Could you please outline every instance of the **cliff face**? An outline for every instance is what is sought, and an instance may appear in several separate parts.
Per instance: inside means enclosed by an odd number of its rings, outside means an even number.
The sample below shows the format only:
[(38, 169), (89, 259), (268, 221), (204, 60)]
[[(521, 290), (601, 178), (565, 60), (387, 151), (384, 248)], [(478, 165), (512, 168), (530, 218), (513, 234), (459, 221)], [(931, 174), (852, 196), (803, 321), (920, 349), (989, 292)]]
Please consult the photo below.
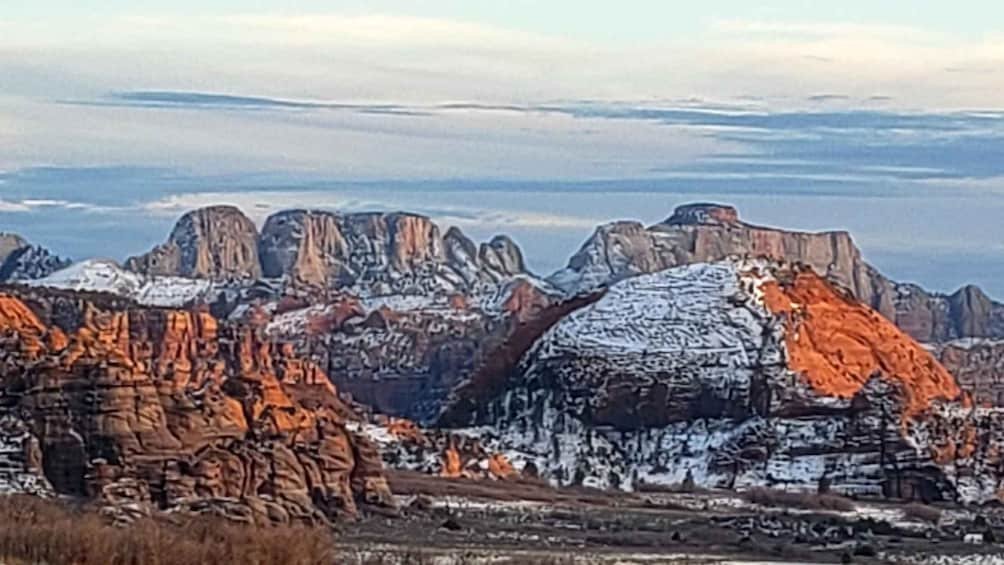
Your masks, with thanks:
[(8, 258), (10, 254), (29, 245), (27, 241), (19, 235), (5, 232), (0, 232), (0, 263), (2, 263)]
[(125, 265), (127, 269), (145, 275), (191, 277), (223, 281), (251, 281), (262, 278), (279, 280), (283, 289), (298, 293), (338, 289), (364, 294), (395, 294), (424, 295), (447, 292), (467, 292), (527, 274), (520, 249), (509, 239), (501, 236), (478, 246), (455, 227), (442, 234), (440, 228), (427, 217), (403, 213), (366, 213), (344, 214), (312, 210), (290, 210), (277, 213), (267, 219), (260, 235), (252, 222), (237, 209), (229, 206), (215, 206), (190, 212), (180, 219), (166, 243), (141, 256), (130, 258)]
[(221, 325), (205, 311), (106, 308), (79, 297), (56, 298), (33, 290), (21, 296), (0, 295), (0, 421), (17, 422), (25, 432), (21, 444), (28, 454), (20, 470), (58, 493), (97, 499), (115, 509), (136, 507), (218, 512), (241, 521), (324, 523), (355, 512), (357, 498), (378, 504), (391, 502), (377, 451), (368, 441), (348, 431), (345, 424), (355, 418), (318, 367), (295, 356), (291, 347), (274, 345), (249, 326)]
[(749, 257), (801, 263), (840, 286), (849, 289), (857, 299), (875, 309), (920, 341), (932, 342), (970, 336), (1004, 336), (1004, 305), (992, 302), (976, 288), (965, 288), (949, 297), (930, 293), (914, 285), (902, 285), (889, 280), (864, 261), (860, 251), (846, 232), (805, 233), (763, 227), (741, 222), (735, 208), (714, 204), (694, 204), (679, 207), (666, 221), (648, 227), (636, 222), (617, 222), (601, 226), (570, 260), (567, 267), (551, 276), (550, 281), (572, 293), (585, 291), (639, 274), (655, 272), (679, 265), (720, 260), (730, 257)]
[(812, 271), (755, 261), (688, 265), (615, 283), (601, 299), (562, 318), (508, 372), (496, 371), (495, 395), (471, 403), (456, 397), (448, 410), (450, 425), (468, 425), (490, 449), (512, 454), (516, 468), (533, 468), (554, 483), (630, 487), (643, 483), (678, 484), (688, 475), (699, 485), (725, 487), (774, 485), (813, 490), (823, 480), (841, 492), (927, 498), (993, 498), (992, 489), (975, 492), (951, 475), (953, 457), (944, 457), (943, 446), (955, 442), (942, 430), (923, 436), (908, 431), (913, 422), (923, 422), (927, 430), (940, 430), (938, 410), (963, 398), (955, 381), (931, 354), (873, 310), (848, 297)]
[(264, 277), (287, 278), (296, 285), (337, 288), (354, 286), (363, 291), (420, 293), (467, 289), (480, 283), (496, 282), (526, 273), (519, 248), (506, 238), (497, 238), (479, 248), (458, 229), (452, 227), (444, 236), (436, 224), (422, 216), (400, 213), (336, 214), (322, 211), (292, 210), (273, 215), (266, 222), (259, 242), (259, 251)]
[(974, 403), (981, 406), (1004, 406), (1004, 341), (972, 338), (967, 338), (933, 346), (933, 352), (943, 366), (953, 374), (962, 388), (972, 395)]
[(128, 259), (125, 265), (128, 269), (145, 275), (178, 276), (223, 280), (258, 279), (262, 273), (257, 258), (257, 229), (253, 222), (238, 209), (231, 206), (213, 206), (192, 211), (182, 216), (169, 236), (168, 241), (144, 255)]

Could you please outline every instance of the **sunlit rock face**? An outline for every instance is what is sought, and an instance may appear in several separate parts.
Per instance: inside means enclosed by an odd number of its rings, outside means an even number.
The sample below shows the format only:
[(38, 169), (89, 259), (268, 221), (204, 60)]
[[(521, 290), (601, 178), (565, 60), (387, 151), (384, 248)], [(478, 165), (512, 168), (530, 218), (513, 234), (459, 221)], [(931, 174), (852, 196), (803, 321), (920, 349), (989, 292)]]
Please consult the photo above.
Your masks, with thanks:
[[(275, 345), (250, 325), (221, 324), (205, 310), (147, 309), (34, 290), (0, 296), (0, 420), (17, 431), (23, 453), (17, 479), (60, 494), (96, 499), (112, 508), (183, 509), (221, 513), (236, 520), (258, 523), (324, 523), (355, 514), (358, 500), (389, 505), (390, 496), (375, 447), (345, 427), (357, 417), (338, 397), (332, 384), (317, 366), (294, 355), (291, 347)], [(0, 444), (0, 458), (12, 449)]]
[(258, 248), (265, 277), (286, 279), (293, 284), (311, 287), (352, 288), (360, 293), (404, 293), (409, 294), (462, 291), (507, 280), (526, 273), (521, 251), (509, 238), (499, 237), (478, 246), (455, 227), (441, 233), (439, 226), (424, 216), (402, 213), (375, 213), (337, 214), (323, 211), (291, 210), (275, 214), (266, 220)]
[(507, 371), (496, 372), (495, 394), (468, 403), (458, 396), (443, 423), (463, 427), (491, 449), (507, 453), (519, 470), (532, 469), (555, 483), (632, 488), (644, 483), (675, 484), (690, 478), (700, 485), (726, 487), (766, 485), (805, 489), (828, 488), (850, 493), (904, 497), (986, 500), (993, 489), (973, 489), (952, 475), (956, 454), (946, 455), (944, 446), (953, 442), (942, 425), (951, 405), (962, 411), (968, 405), (955, 380), (923, 346), (876, 312), (809, 269), (764, 261), (732, 261), (689, 265), (629, 278), (611, 286), (602, 298), (567, 315), (543, 333), (528, 352)]
[(127, 269), (146, 275), (178, 276), (219, 280), (258, 279), (261, 274), (257, 253), (257, 226), (237, 208), (230, 206), (213, 206), (192, 211), (182, 216), (175, 226), (166, 242), (146, 254), (128, 259), (125, 265)]

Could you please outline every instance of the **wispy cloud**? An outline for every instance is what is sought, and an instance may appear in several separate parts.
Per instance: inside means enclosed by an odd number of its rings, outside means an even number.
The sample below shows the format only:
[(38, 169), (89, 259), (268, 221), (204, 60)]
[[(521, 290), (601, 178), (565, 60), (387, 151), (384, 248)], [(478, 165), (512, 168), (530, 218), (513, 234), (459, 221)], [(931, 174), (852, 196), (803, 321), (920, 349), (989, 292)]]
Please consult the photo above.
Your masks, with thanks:
[(569, 214), (554, 214), (537, 211), (530, 206), (523, 208), (493, 208), (453, 205), (440, 201), (432, 204), (412, 205), (402, 209), (399, 193), (392, 193), (383, 198), (365, 197), (342, 194), (335, 190), (289, 191), (203, 192), (174, 195), (143, 204), (137, 208), (138, 212), (159, 216), (175, 217), (189, 210), (211, 205), (226, 204), (238, 206), (260, 225), (270, 215), (281, 210), (304, 207), (347, 213), (379, 211), (386, 212), (404, 211), (426, 215), (443, 224), (497, 230), (513, 228), (560, 229), (590, 229), (603, 221), (600, 217)]
[(790, 37), (806, 39), (841, 38), (871, 38), (892, 41), (908, 40), (913, 41), (932, 41), (945, 39), (944, 35), (913, 26), (881, 24), (867, 24), (840, 22), (788, 22), (753, 20), (722, 19), (712, 23), (712, 30), (718, 33), (729, 35), (750, 36), (774, 38), (783, 37)]

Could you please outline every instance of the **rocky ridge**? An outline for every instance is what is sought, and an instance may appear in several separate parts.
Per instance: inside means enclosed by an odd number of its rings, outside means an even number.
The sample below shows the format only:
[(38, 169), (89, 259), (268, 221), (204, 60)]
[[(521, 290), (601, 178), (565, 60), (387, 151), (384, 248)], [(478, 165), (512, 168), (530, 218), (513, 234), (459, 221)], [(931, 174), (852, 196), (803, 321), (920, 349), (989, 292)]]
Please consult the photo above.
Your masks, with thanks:
[(33, 280), (45, 277), (54, 272), (65, 268), (71, 264), (70, 260), (56, 256), (46, 248), (31, 244), (23, 238), (15, 234), (0, 233), (0, 282), (7, 282)]
[(257, 229), (253, 222), (237, 208), (232, 206), (212, 206), (189, 212), (183, 215), (170, 234), (167, 242), (140, 256), (129, 258), (125, 264), (126, 269), (147, 275), (160, 276), (174, 276), (223, 280), (258, 279), (262, 273), (257, 258)]
[[(432, 420), (453, 387), (467, 380), (491, 349), (485, 345), (512, 339), (531, 311), (544, 310), (572, 296), (603, 288), (625, 278), (698, 261), (713, 261), (729, 256), (764, 257), (801, 262), (858, 297), (920, 341), (937, 343), (967, 335), (994, 335), (1004, 331), (1004, 308), (971, 286), (949, 296), (928, 293), (916, 285), (892, 283), (865, 262), (847, 232), (801, 233), (762, 227), (742, 222), (734, 207), (710, 204), (681, 205), (666, 221), (647, 227), (635, 222), (617, 222), (600, 227), (571, 259), (567, 267), (543, 281), (526, 272), (523, 256), (513, 241), (501, 236), (478, 246), (453, 227), (444, 232), (426, 217), (397, 213), (340, 214), (308, 210), (290, 210), (271, 215), (259, 235), (250, 220), (232, 207), (216, 207), (190, 213), (178, 223), (167, 247), (180, 250), (176, 241), (189, 243), (188, 257), (227, 257), (226, 249), (256, 249), (255, 266), (241, 259), (199, 270), (198, 278), (127, 273), (49, 277), (43, 284), (80, 290), (112, 290), (151, 305), (179, 306), (188, 302), (214, 302), (214, 313), (239, 319), (253, 302), (264, 302), (264, 314), (275, 318), (268, 331), (297, 345), (299, 353), (318, 359), (343, 390), (386, 412), (424, 422)], [(212, 238), (173, 235), (197, 232), (220, 216), (226, 217), (223, 232), (237, 234)], [(357, 316), (330, 328), (346, 297), (357, 302)], [(528, 311), (516, 317), (497, 305), (511, 298), (511, 304), (525, 303)], [(152, 272), (147, 259), (128, 262), (134, 270)], [(232, 279), (235, 269), (249, 277), (260, 271), (262, 281)], [(174, 276), (187, 271), (172, 267)]]
[(276, 213), (267, 219), (260, 234), (252, 221), (235, 207), (215, 206), (189, 212), (178, 222), (167, 242), (145, 255), (129, 259), (125, 264), (126, 269), (146, 275), (193, 277), (219, 281), (265, 279), (277, 280), (293, 291), (338, 289), (365, 295), (387, 295), (400, 294), (426, 296), (438, 293), (466, 291), (528, 275), (520, 249), (508, 237), (500, 236), (478, 246), (458, 229), (452, 227), (444, 233), (428, 217), (404, 213), (365, 213), (343, 214), (314, 210), (289, 210)]

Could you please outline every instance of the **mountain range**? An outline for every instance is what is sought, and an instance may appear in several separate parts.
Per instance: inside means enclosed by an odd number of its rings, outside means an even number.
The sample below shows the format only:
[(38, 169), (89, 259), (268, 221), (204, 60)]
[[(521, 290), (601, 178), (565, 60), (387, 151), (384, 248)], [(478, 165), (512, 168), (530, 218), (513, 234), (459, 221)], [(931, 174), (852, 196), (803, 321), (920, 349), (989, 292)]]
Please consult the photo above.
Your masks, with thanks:
[(416, 214), (290, 210), (274, 214), (259, 228), (236, 207), (216, 206), (185, 213), (163, 244), (120, 265), (108, 260), (65, 261), (12, 235), (0, 239), (2, 362), (0, 489), (55, 492), (99, 499), (117, 508), (197, 508), (264, 522), (329, 521), (354, 512), (357, 503), (393, 505), (383, 467), (471, 477), (533, 475), (555, 484), (628, 489), (685, 482), (730, 489), (766, 485), (911, 499), (985, 502), (996, 499), (1004, 481), (999, 454), (1004, 431), (995, 410), (1004, 400), (1000, 349), (1004, 339), (1004, 307), (973, 286), (945, 295), (890, 280), (869, 264), (847, 232), (799, 233), (747, 223), (728, 205), (701, 203), (682, 206), (656, 225), (621, 220), (599, 226), (562, 269), (547, 276), (531, 273), (517, 244), (505, 235), (480, 243)]

